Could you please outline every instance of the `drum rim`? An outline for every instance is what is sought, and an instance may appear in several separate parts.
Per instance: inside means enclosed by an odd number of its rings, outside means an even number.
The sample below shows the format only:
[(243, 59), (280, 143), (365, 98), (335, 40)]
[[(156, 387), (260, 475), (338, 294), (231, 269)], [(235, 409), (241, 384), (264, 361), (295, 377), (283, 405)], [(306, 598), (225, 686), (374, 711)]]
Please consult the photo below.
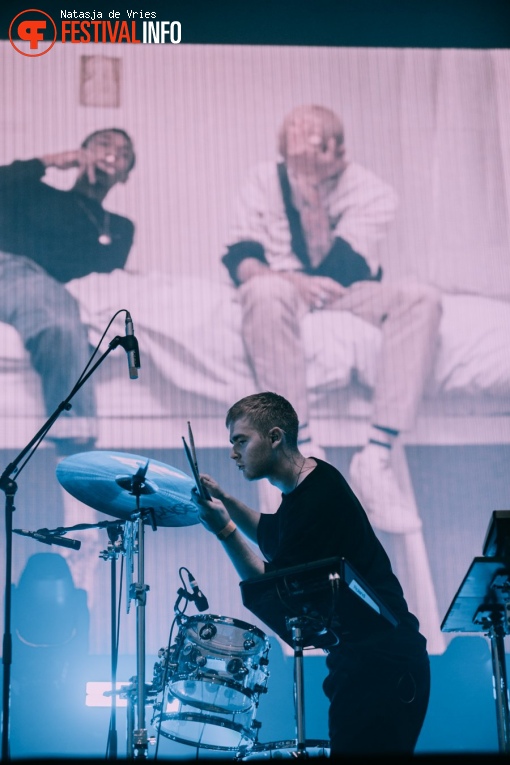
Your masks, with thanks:
[(186, 618), (185, 619), (180, 626), (180, 629), (186, 628), (189, 623), (194, 623), (205, 622), (222, 623), (242, 629), (247, 632), (254, 634), (261, 638), (265, 643), (269, 644), (268, 636), (258, 627), (233, 617), (225, 617), (220, 615), (210, 614), (197, 614)]
[[(154, 719), (153, 724), (161, 735), (176, 742), (200, 748), (221, 751), (236, 751), (242, 747), (246, 748), (246, 752), (251, 751), (255, 742), (255, 734), (250, 734), (250, 731), (238, 723), (228, 720), (211, 716), (204, 718), (204, 716), (193, 712), (171, 712), (169, 713), (160, 713)], [(162, 728), (162, 723), (164, 720), (180, 720), (192, 722), (198, 722), (202, 724), (211, 724), (211, 719), (217, 722), (212, 724), (217, 726), (215, 727), (227, 728), (243, 735), (248, 743), (246, 744), (239, 743), (235, 746), (223, 746), (193, 742), (178, 737), (170, 734)]]

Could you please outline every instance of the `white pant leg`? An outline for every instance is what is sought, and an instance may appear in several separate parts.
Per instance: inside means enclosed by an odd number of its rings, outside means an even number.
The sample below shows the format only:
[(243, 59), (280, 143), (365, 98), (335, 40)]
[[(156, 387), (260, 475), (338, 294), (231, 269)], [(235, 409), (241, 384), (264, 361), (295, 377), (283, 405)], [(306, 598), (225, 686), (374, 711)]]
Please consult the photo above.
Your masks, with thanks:
[[(374, 393), (372, 422), (397, 430), (409, 430), (413, 425), (424, 390), (432, 370), (437, 347), (442, 309), (439, 292), (430, 286), (410, 281), (403, 281), (395, 284), (380, 282), (357, 282), (348, 289), (344, 296), (328, 307), (329, 310), (349, 311), (377, 326), (381, 327), (383, 338)], [(274, 273), (269, 273), (251, 279), (239, 288), (243, 313), (243, 339), (252, 366), (258, 389), (277, 392), (289, 400), (297, 411), (300, 422), (309, 422), (309, 414), (307, 398), (305, 356), (301, 332), (301, 320), (308, 310), (294, 285)]]
[(432, 370), (437, 348), (442, 310), (439, 292), (430, 286), (410, 281), (391, 284), (380, 282), (358, 282), (348, 289), (345, 295), (328, 308), (347, 310), (381, 328), (382, 340), (374, 393), (372, 423), (397, 430), (408, 430), (413, 427), (419, 405)]
[(258, 390), (275, 392), (286, 398), (294, 407), (301, 423), (308, 422), (308, 404), (307, 400), (305, 356), (301, 332), (301, 320), (307, 310), (295, 286), (275, 273), (269, 272), (265, 275), (254, 277), (239, 287), (242, 310), (242, 330), (245, 347), (252, 366)]

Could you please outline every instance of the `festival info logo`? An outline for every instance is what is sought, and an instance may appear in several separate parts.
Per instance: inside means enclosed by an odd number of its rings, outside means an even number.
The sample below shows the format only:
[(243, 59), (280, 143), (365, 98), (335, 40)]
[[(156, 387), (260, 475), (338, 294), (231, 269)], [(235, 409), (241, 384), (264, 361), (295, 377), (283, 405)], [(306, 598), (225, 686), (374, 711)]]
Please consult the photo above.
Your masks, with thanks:
[(17, 14), (12, 21), (9, 28), (9, 40), (17, 52), (25, 56), (34, 57), (42, 56), (52, 48), (57, 38), (57, 26), (51, 17), (43, 11), (36, 9), (28, 9)]
[(103, 19), (103, 12), (67, 10), (60, 10), (60, 27), (58, 33), (56, 23), (46, 12), (36, 9), (29, 9), (16, 14), (9, 27), (9, 38), (12, 45), (17, 52), (25, 56), (36, 57), (44, 55), (54, 46), (59, 33), (62, 44), (112, 43), (153, 44), (180, 44), (182, 37), (182, 30), (180, 21), (156, 20), (156, 11), (126, 11), (128, 19), (120, 20), (121, 12), (114, 10), (109, 12), (107, 18)]

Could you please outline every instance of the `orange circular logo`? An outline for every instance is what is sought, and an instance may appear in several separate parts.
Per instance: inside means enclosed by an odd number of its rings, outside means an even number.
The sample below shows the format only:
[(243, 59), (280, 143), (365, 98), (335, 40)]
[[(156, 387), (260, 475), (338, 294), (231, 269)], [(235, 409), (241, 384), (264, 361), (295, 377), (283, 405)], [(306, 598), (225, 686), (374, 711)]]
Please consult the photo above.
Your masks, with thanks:
[[(36, 57), (44, 55), (52, 48), (56, 41), (57, 37), (57, 28), (51, 16), (45, 12), (37, 9), (28, 9), (17, 14), (12, 21), (9, 27), (9, 39), (12, 45), (17, 52), (25, 56)], [(20, 40), (30, 44), (25, 49), (21, 49), (17, 44)], [(16, 42), (12, 39), (16, 35)]]

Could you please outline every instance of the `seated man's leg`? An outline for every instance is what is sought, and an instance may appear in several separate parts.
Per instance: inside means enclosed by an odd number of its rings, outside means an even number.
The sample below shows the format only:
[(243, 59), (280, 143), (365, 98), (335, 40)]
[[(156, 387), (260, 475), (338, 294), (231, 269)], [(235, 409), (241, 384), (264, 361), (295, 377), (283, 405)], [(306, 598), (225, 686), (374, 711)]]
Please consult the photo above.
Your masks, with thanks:
[(301, 320), (308, 310), (294, 285), (274, 272), (269, 272), (265, 275), (255, 277), (246, 282), (239, 288), (243, 320), (242, 331), (245, 348), (250, 361), (258, 390), (277, 392), (291, 402), (298, 415), (300, 426), (299, 449), (308, 456), (324, 457), (322, 449), (312, 441), (309, 426), (309, 416), (307, 395), (305, 355), (301, 331)]
[(439, 293), (431, 287), (411, 282), (396, 284), (361, 282), (356, 284), (335, 304), (335, 308), (349, 310), (381, 328), (383, 337), (374, 393), (373, 413), (367, 446), (353, 457), (350, 472), (351, 482), (375, 527), (387, 532), (406, 533), (420, 528), (421, 522), (415, 511), (405, 499), (391, 468), (391, 449), (400, 432), (412, 428), (428, 380), (432, 370), (438, 341), (441, 315), (441, 303)]
[[(79, 378), (90, 356), (88, 340), (84, 335), (86, 328), (80, 328), (75, 321), (70, 318), (71, 312), (67, 311), (62, 316), (60, 322), (40, 332), (26, 341), (26, 347), (30, 354), (32, 363), (36, 371), (40, 374), (46, 410), (48, 416), (68, 396)], [(63, 412), (49, 435), (55, 433), (55, 437), (80, 439), (93, 436), (93, 423), (80, 426), (76, 419), (94, 418), (96, 413), (93, 383), (90, 379), (73, 397), (71, 401), (72, 409), (68, 412)], [(63, 427), (57, 428), (61, 421)]]
[[(305, 358), (301, 332), (301, 320), (307, 310), (294, 285), (277, 274), (268, 271), (267, 275), (253, 277), (239, 288), (242, 310), (242, 331), (245, 348), (251, 365), (257, 390), (279, 393), (292, 403), (298, 415), (300, 423), (299, 448), (305, 456), (324, 457), (323, 449), (312, 441), (309, 426)], [(281, 492), (266, 480), (258, 482), (259, 508), (261, 512), (275, 512), (281, 501)]]
[[(46, 413), (50, 415), (72, 390), (90, 357), (90, 349), (86, 329), (81, 322), (78, 304), (66, 288), (51, 277), (42, 269), (26, 258), (2, 254), (1, 264), (4, 288), (2, 292), (3, 301), (0, 319), (14, 326), (19, 333), (31, 357), (32, 364), (41, 377)], [(92, 445), (95, 439), (95, 419), (96, 411), (93, 385), (90, 379), (73, 399), (71, 412), (63, 413), (50, 431), (50, 436), (59, 441), (84, 445)]]

